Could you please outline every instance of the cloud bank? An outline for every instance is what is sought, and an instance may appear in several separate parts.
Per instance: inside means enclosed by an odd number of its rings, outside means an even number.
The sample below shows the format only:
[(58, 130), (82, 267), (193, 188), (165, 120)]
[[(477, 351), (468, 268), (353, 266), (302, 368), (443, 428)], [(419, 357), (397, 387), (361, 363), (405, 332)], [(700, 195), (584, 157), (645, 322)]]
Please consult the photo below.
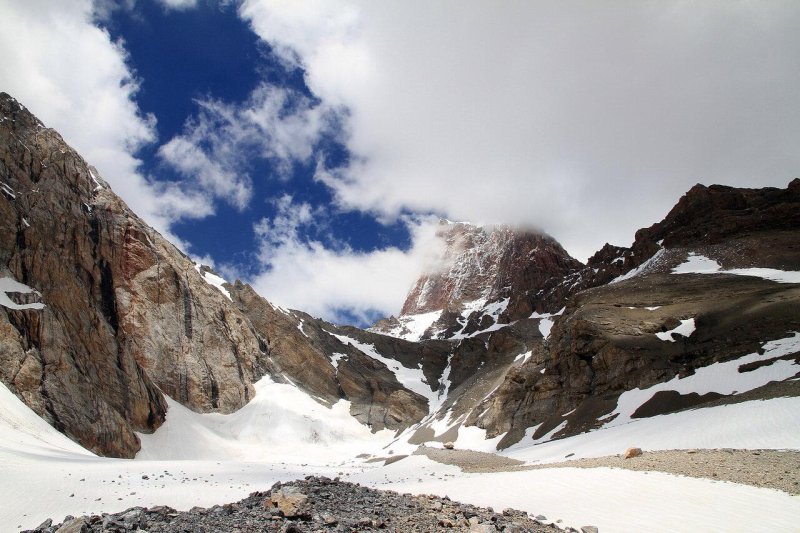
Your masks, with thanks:
[(307, 203), (297, 202), (288, 194), (276, 200), (277, 214), (271, 218), (264, 218), (257, 223), (255, 229), (261, 241), (259, 259), (264, 270), (250, 280), (255, 290), (277, 304), (302, 310), (314, 315), (345, 323), (355, 320), (362, 324), (372, 323), (375, 318), (398, 312), (408, 290), (426, 267), (436, 261), (443, 252), (443, 242), (435, 235), (439, 220), (434, 217), (405, 217), (404, 221), (412, 236), (412, 247), (405, 251), (392, 247), (366, 252), (355, 251), (347, 245), (327, 246), (320, 241), (304, 237), (308, 226), (325, 225), (326, 215), (323, 208), (314, 208)]
[(443, 213), (452, 218), (491, 223), (502, 222), (539, 227), (557, 237), (570, 252), (583, 260), (605, 242), (630, 243), (635, 229), (659, 221), (682, 194), (697, 182), (752, 186), (784, 186), (800, 170), (800, 91), (800, 73), (796, 58), (800, 56), (800, 9), (795, 2), (528, 2), (412, 2), (244, 0), (239, 12), (262, 38), (281, 52), (285, 60), (303, 66), (310, 89), (324, 101), (350, 109), (348, 148), (357, 156), (350, 167), (318, 176), (334, 190), (340, 206), (392, 217), (405, 210)]
[[(307, 228), (325, 224), (327, 213), (286, 195), (273, 199), (278, 214), (255, 224), (260, 272), (251, 281), (265, 297), (333, 319), (345, 312), (363, 318), (397, 311), (410, 284), (437, 249), (432, 220), (406, 213), (438, 213), (451, 219), (533, 226), (554, 235), (575, 256), (583, 260), (607, 241), (627, 245), (636, 229), (661, 219), (681, 194), (698, 182), (750, 186), (784, 186), (800, 170), (800, 68), (800, 7), (792, 1), (618, 2), (445, 1), (441, 2), (342, 0), (242, 0), (238, 13), (288, 66), (301, 66), (314, 99), (262, 84), (243, 102), (221, 102), (210, 96), (197, 102), (200, 110), (180, 134), (160, 147), (159, 156), (182, 176), (182, 182), (160, 182), (143, 172), (136, 151), (155, 142), (154, 117), (144, 115), (134, 103), (139, 81), (128, 65), (125, 47), (93, 23), (121, 5), (129, 10), (135, 1), (67, 0), (57, 2), (0, 0), (4, 29), (0, 36), (0, 88), (14, 95), (93, 163), (122, 198), (151, 225), (176, 242), (169, 229), (176, 221), (212, 215), (219, 200), (242, 210), (253, 205), (253, 177), (248, 172), (247, 157), (269, 159), (279, 180), (288, 180), (295, 163), (318, 163), (315, 179), (331, 188), (338, 209), (368, 212), (384, 221), (403, 220), (413, 237), (410, 251), (389, 247), (365, 253), (308, 237)], [(347, 166), (326, 169), (314, 147), (332, 129), (351, 152)], [(199, 7), (194, 0), (160, 0), (166, 10)]]

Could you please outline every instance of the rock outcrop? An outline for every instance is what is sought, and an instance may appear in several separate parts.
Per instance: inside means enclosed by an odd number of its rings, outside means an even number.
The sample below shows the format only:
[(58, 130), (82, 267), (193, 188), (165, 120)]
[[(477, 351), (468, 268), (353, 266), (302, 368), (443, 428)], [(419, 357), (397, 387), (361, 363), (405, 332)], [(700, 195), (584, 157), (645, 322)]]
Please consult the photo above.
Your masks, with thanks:
[[(378, 332), (414, 340), (421, 338), (450, 338), (474, 334), (488, 329), (496, 324), (512, 322), (530, 316), (533, 311), (555, 312), (564, 305), (566, 300), (537, 305), (536, 297), (554, 279), (561, 279), (580, 270), (584, 266), (568, 254), (557, 241), (540, 232), (503, 226), (487, 227), (461, 222), (441, 221), (438, 236), (447, 244), (439, 264), (419, 278), (409, 292), (399, 316), (378, 321), (371, 329)], [(421, 328), (421, 335), (415, 335), (410, 321), (416, 322), (419, 315), (428, 320)]]
[[(724, 269), (754, 267), (800, 271), (800, 195), (800, 181), (794, 180), (787, 189), (756, 190), (695, 186), (663, 221), (637, 233), (636, 241), (629, 250), (607, 246), (590, 260), (589, 268), (606, 269), (604, 284), (572, 295), (563, 315), (558, 318), (540, 354), (511, 369), (478, 416), (471, 415), (467, 422), (486, 428), (489, 435), (507, 434), (499, 446), (515, 443), (529, 427), (538, 426), (534, 440), (556, 429), (555, 437), (581, 433), (611, 420), (620, 394), (693, 374), (698, 368), (761, 351), (763, 343), (800, 331), (800, 285), (789, 283), (778, 283), (752, 275), (725, 275)], [(660, 414), (720, 399), (721, 394), (685, 395), (664, 391), (634, 412), (633, 417)], [(673, 274), (674, 269), (696, 254), (717, 262), (724, 271), (714, 274)], [(690, 319), (693, 330), (689, 336), (662, 336)], [(588, 284), (601, 283), (596, 277)]]

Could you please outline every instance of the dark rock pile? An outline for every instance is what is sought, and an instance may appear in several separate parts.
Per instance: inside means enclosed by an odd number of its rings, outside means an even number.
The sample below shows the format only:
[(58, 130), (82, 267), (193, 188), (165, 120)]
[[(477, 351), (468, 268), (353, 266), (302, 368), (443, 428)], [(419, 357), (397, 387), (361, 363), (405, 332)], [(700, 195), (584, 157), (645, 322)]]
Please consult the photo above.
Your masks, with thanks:
[(434, 496), (402, 494), (391, 491), (381, 491), (338, 480), (309, 476), (305, 480), (275, 485), (267, 492), (255, 492), (239, 502), (205, 508), (196, 507), (182, 513), (164, 505), (151, 508), (135, 507), (119, 513), (65, 518), (63, 523), (54, 525), (49, 519), (33, 531), (53, 533), (122, 532), (132, 531), (163, 532), (285, 532), (341, 531), (346, 532), (381, 530), (401, 532), (442, 530), (484, 532), (557, 532), (561, 529), (541, 523), (545, 517), (531, 518), (525, 512), (508, 509), (498, 513), (490, 508), (481, 508)]

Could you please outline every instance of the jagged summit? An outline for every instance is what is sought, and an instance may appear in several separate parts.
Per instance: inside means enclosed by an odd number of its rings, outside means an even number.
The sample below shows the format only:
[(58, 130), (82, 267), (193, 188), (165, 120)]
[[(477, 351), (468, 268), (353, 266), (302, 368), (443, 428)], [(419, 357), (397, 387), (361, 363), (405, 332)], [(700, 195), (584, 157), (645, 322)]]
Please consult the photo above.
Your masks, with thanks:
[[(421, 338), (450, 338), (472, 334), (531, 315), (534, 310), (530, 297), (538, 293), (549, 280), (562, 277), (584, 266), (571, 257), (558, 242), (544, 233), (501, 225), (487, 227), (464, 222), (445, 221), (440, 226), (438, 235), (446, 243), (442, 258), (432, 271), (423, 274), (409, 291), (399, 317), (381, 320), (373, 326), (373, 330), (413, 340)], [(540, 311), (557, 311), (557, 309), (540, 309)]]

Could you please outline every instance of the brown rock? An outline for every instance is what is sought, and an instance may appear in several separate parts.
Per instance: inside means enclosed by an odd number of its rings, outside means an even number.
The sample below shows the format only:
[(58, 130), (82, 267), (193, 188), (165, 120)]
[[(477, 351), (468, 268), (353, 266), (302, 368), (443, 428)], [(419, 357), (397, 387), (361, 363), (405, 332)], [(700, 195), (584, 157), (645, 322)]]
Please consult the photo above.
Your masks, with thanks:
[(443, 446), (445, 449), (452, 450), (454, 449), (454, 443), (452, 442), (446, 442)]
[(280, 510), (284, 517), (289, 518), (305, 518), (310, 516), (311, 510), (311, 506), (308, 500), (308, 496), (302, 493), (297, 487), (291, 486), (279, 488), (270, 495), (270, 504)]
[(631, 447), (626, 450), (623, 455), (623, 459), (628, 459), (636, 457), (641, 456), (643, 453), (642, 449), (637, 447)]
[(574, 259), (553, 239), (545, 234), (502, 226), (490, 228), (464, 223), (442, 222), (438, 234), (445, 243), (442, 261), (446, 268), (421, 276), (409, 293), (401, 311), (403, 315), (415, 314), (439, 310), (460, 310), (463, 303), (483, 298), (489, 301), (511, 298), (505, 323), (531, 315), (532, 310), (526, 302), (528, 293), (536, 293), (550, 278), (562, 278), (565, 274), (583, 267), (581, 263)]

